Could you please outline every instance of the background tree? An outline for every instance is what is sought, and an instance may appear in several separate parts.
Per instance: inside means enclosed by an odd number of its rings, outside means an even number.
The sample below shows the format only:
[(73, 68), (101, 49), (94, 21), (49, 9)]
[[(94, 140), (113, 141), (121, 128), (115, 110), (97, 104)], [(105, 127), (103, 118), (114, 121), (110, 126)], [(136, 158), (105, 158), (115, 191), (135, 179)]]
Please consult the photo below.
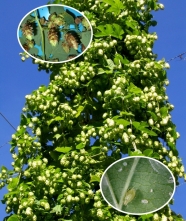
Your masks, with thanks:
[[(94, 29), (94, 37), (91, 47), (84, 56), (66, 64), (52, 65), (39, 64), (39, 69), (44, 69), (51, 72), (51, 83), (47, 86), (42, 86), (31, 94), (26, 96), (27, 100), (17, 132), (12, 136), (11, 149), (14, 160), (14, 171), (9, 171), (3, 166), (1, 173), (1, 188), (8, 182), (9, 193), (4, 196), (4, 201), (7, 205), (7, 212), (14, 212), (8, 220), (39, 220), (44, 219), (67, 220), (159, 220), (159, 216), (163, 220), (169, 219), (184, 220), (171, 211), (168, 206), (154, 214), (146, 216), (131, 216), (120, 213), (109, 207), (100, 195), (99, 180), (104, 170), (113, 162), (120, 158), (122, 153), (132, 155), (147, 155), (158, 159), (170, 168), (176, 179), (184, 176), (184, 170), (178, 155), (175, 144), (178, 137), (175, 126), (172, 122), (169, 113), (173, 107), (167, 100), (164, 85), (168, 83), (165, 69), (170, 67), (165, 61), (155, 61), (156, 57), (152, 52), (153, 43), (157, 36), (148, 32), (150, 26), (156, 23), (152, 21), (151, 10), (157, 10), (163, 6), (155, 1), (105, 1), (87, 1), (83, 3), (79, 1), (64, 1), (63, 3), (84, 12), (91, 22)], [(9, 178), (14, 173), (19, 175), (14, 178)], [(107, 156), (108, 150), (111, 150), (111, 156)], [(164, 140), (164, 145), (158, 139)]]

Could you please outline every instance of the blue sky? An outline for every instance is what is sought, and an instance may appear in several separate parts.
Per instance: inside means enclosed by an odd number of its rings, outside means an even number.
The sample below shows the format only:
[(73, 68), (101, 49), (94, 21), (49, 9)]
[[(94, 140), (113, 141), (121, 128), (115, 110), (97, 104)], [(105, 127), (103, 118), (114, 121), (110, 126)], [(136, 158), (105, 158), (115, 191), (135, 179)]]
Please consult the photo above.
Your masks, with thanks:
[[(0, 13), (1, 29), (0, 40), (1, 44), (0, 62), (1, 60), (0, 71), (0, 112), (2, 112), (15, 128), (19, 125), (21, 111), (25, 102), (25, 95), (29, 94), (43, 84), (48, 85), (49, 81), (49, 75), (44, 72), (37, 72), (37, 65), (33, 65), (30, 59), (25, 62), (21, 61), (19, 54), (22, 50), (17, 40), (17, 28), (20, 21), (27, 13), (35, 8), (46, 4), (47, 0), (27, 1), (18, 0), (10, 2), (5, 0), (1, 6), (1, 11), (5, 13)], [(157, 26), (151, 29), (152, 32), (157, 32), (158, 38), (154, 47), (154, 52), (158, 54), (158, 59), (164, 58), (168, 60), (186, 51), (186, 21), (185, 17), (186, 13), (186, 1), (180, 0), (175, 1), (165, 0), (161, 0), (161, 3), (165, 5), (165, 9), (163, 11), (155, 12), (154, 17), (158, 22)], [(177, 59), (170, 62), (171, 67), (168, 71), (168, 77), (170, 84), (167, 88), (167, 93), (169, 97), (169, 101), (176, 107), (171, 113), (173, 122), (177, 125), (177, 130), (181, 135), (177, 143), (177, 148), (185, 166), (186, 164), (186, 109), (186, 98), (185, 94), (186, 74), (186, 55), (184, 60)], [(186, 220), (186, 211), (185, 207), (186, 203), (186, 182), (184, 184), (178, 187), (174, 195), (175, 202), (172, 208), (176, 213), (180, 213)], [(0, 146), (9, 141), (14, 131), (4, 119), (0, 115), (0, 124), (1, 128), (0, 141)], [(8, 149), (11, 147), (7, 144), (0, 148), (0, 166), (4, 165), (11, 169), (12, 159)], [(0, 205), (0, 221), (6, 216), (4, 205)], [(0, 190), (0, 198), (1, 200), (6, 190)]]

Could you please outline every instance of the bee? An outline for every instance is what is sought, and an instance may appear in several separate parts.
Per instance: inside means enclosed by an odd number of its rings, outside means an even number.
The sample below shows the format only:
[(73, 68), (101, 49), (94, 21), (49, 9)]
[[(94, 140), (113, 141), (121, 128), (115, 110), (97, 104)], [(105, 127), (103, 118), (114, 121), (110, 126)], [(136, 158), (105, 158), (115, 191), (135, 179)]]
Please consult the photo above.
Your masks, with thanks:
[(133, 200), (136, 194), (136, 190), (132, 188), (128, 190), (125, 195), (124, 198), (123, 202), (125, 206)]

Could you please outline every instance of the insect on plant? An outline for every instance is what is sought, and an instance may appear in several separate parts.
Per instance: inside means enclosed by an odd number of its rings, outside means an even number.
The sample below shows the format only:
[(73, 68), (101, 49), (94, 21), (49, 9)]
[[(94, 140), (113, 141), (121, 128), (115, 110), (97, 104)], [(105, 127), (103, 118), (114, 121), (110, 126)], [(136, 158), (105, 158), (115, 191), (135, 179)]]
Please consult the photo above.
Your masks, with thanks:
[(131, 202), (135, 197), (136, 193), (136, 190), (132, 188), (130, 189), (126, 192), (126, 193), (124, 197), (124, 201), (123, 202), (126, 207), (127, 205), (127, 204)]

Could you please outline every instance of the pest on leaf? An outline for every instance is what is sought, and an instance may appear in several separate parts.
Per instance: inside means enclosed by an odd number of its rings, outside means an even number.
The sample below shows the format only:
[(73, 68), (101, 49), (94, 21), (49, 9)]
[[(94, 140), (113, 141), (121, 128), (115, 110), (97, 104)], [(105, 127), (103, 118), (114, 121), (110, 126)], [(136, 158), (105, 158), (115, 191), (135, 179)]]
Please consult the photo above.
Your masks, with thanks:
[(123, 202), (125, 206), (133, 200), (136, 194), (136, 190), (132, 188), (133, 189), (129, 189), (126, 193), (124, 197), (124, 202)]
[(140, 203), (147, 204), (148, 202), (148, 200), (144, 199), (140, 201), (142, 202)]

